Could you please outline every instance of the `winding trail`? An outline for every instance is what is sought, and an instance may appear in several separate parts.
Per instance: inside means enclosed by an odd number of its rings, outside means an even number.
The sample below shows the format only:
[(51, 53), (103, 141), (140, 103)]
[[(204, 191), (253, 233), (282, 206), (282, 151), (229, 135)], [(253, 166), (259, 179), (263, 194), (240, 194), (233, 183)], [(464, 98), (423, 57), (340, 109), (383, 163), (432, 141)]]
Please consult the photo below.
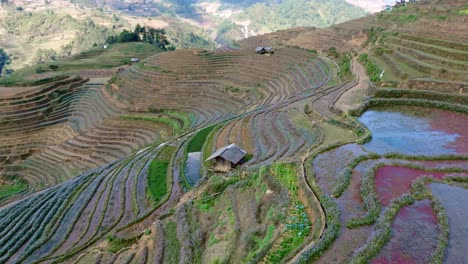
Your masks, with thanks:
[(365, 68), (355, 59), (353, 59), (352, 64), (352, 70), (358, 81), (356, 85), (355, 85), (350, 89), (345, 92), (340, 96), (335, 104), (336, 108), (337, 108), (344, 112), (355, 109), (361, 104), (367, 95), (367, 91), (371, 83), (369, 77), (367, 76)]

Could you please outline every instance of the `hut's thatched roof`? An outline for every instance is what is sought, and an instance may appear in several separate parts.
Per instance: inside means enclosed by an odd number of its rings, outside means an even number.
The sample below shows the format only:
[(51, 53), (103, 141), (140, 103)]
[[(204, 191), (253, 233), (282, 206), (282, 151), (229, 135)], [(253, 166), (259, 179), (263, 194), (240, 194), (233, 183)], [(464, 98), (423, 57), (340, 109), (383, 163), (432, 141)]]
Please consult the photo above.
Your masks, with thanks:
[(214, 154), (210, 156), (207, 160), (211, 160), (220, 157), (235, 164), (237, 164), (241, 159), (245, 157), (246, 153), (247, 152), (243, 150), (235, 144), (234, 143), (227, 146), (225, 146), (217, 150)]

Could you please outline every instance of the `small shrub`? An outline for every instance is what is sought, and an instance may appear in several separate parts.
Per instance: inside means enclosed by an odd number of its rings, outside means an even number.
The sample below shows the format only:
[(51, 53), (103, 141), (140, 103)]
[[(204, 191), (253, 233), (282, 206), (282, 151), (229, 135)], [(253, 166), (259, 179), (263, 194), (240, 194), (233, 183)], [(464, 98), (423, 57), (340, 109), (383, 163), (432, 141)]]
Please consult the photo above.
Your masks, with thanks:
[(247, 162), (253, 159), (254, 155), (251, 153), (247, 153), (245, 157), (243, 158), (243, 162)]
[(164, 109), (160, 108), (152, 107), (148, 107), (148, 112), (153, 113), (164, 113), (165, 111)]
[(35, 68), (35, 72), (39, 74), (42, 73), (46, 72), (45, 71), (42, 67), (43, 66), (39, 66)]

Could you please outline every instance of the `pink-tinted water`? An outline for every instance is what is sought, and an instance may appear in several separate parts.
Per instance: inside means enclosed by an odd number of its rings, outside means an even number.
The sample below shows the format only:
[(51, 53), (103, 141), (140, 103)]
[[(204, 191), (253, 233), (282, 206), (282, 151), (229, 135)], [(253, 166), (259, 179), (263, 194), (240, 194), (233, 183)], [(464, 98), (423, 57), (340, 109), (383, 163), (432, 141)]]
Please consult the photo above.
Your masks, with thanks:
[(457, 134), (458, 136), (455, 141), (448, 144), (448, 146), (456, 150), (457, 153), (468, 153), (468, 115), (460, 113), (455, 112), (436, 110), (438, 111), (433, 111), (433, 113), (429, 119), (430, 128), (436, 131), (440, 131), (444, 132), (448, 134)]
[(414, 263), (416, 264), (429, 263), (431, 259), (431, 254), (436, 247), (439, 233), (437, 223), (437, 217), (428, 200), (419, 201), (410, 206), (403, 207), (396, 216), (392, 225), (392, 236), (390, 240), (382, 249), (379, 255), (370, 262), (373, 264)]
[(431, 172), (399, 166), (385, 166), (378, 169), (375, 176), (375, 181), (377, 193), (383, 206), (387, 206), (393, 198), (399, 197), (401, 195), (410, 191), (411, 183), (415, 180), (422, 177), (426, 176), (437, 179), (441, 179), (450, 173)]

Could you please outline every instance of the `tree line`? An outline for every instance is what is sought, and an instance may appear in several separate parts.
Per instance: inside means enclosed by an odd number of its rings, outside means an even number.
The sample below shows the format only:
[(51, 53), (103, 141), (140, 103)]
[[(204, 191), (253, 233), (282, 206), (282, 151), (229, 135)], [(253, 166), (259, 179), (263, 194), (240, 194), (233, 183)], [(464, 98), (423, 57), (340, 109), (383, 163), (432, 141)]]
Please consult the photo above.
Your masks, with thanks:
[(166, 31), (163, 29), (158, 29), (150, 27), (142, 26), (137, 24), (133, 31), (124, 30), (120, 34), (115, 36), (111, 36), (107, 38), (107, 43), (112, 44), (116, 43), (133, 42), (139, 42), (148, 43), (154, 45), (163, 50), (171, 50), (175, 49), (173, 45), (171, 45), (166, 35)]
[(11, 61), (8, 54), (2, 49), (0, 47), (0, 76), (2, 76), (2, 73), (7, 74), (11, 71), (6, 68), (6, 66), (11, 63)]

